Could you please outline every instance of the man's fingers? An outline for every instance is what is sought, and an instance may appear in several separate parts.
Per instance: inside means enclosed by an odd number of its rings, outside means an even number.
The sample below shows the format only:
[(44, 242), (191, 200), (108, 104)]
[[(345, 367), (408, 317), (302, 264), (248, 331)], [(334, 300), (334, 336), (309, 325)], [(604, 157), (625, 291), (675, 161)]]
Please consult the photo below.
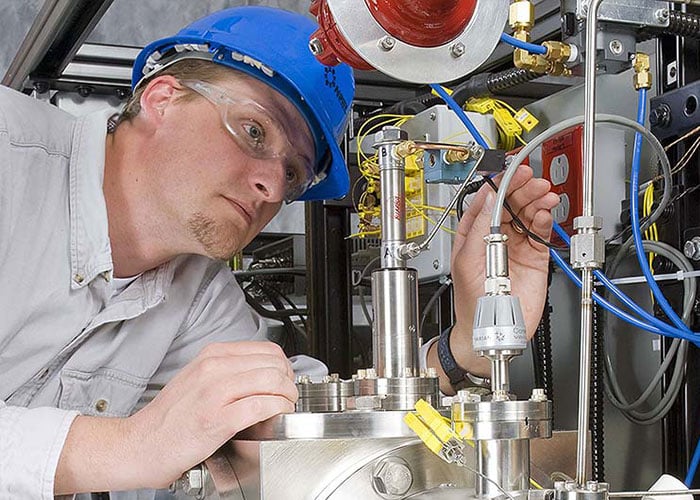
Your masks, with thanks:
[(272, 342), (266, 341), (248, 341), (244, 342), (229, 342), (213, 343), (206, 346), (199, 352), (198, 359), (205, 359), (211, 357), (219, 358), (224, 357), (236, 358), (236, 362), (240, 363), (242, 358), (248, 357), (252, 360), (258, 356), (262, 356), (261, 360), (267, 360), (272, 363), (269, 358), (276, 358), (278, 361), (278, 366), (283, 366), (289, 377), (293, 378), (294, 376), (291, 364), (280, 346)]
[(221, 379), (215, 384), (207, 384), (202, 390), (203, 405), (211, 404), (215, 408), (224, 406), (253, 395), (265, 395), (282, 397), (294, 404), (298, 398), (298, 392), (295, 383), (283, 373), (273, 368), (260, 368), (237, 374), (227, 379)]
[(254, 395), (236, 401), (224, 407), (217, 417), (217, 424), (228, 426), (227, 432), (223, 432), (224, 436), (223, 441), (231, 438), (237, 433), (257, 423), (268, 419), (280, 414), (287, 413), (293, 413), (295, 408), (293, 404), (287, 399), (282, 397), (270, 395)]
[(529, 228), (536, 214), (541, 210), (550, 211), (559, 204), (559, 198), (557, 194), (550, 192), (536, 199), (521, 209), (518, 215), (522, 222)]
[[(495, 191), (487, 184), (482, 187), (472, 199), (461, 220), (458, 227), (458, 232), (465, 235), (471, 230), (477, 217), (485, 217), (487, 220), (492, 211), (493, 205), (491, 202), (486, 204), (489, 193), (495, 194)], [(512, 193), (527, 183), (533, 177), (533, 170), (528, 166), (521, 166), (517, 170), (508, 187), (508, 194)], [(500, 185), (502, 174), (500, 174), (493, 179), (496, 185)], [(506, 222), (510, 220), (510, 216), (504, 211), (503, 218)]]
[[(540, 210), (534, 216), (530, 225), (530, 231), (548, 241), (550, 237), (553, 223), (553, 218), (549, 210)], [(539, 243), (531, 240), (534, 245), (539, 245)]]
[(508, 203), (516, 214), (522, 218), (521, 213), (522, 210), (534, 201), (539, 199), (546, 195), (550, 191), (551, 185), (546, 179), (536, 178), (532, 178), (528, 182), (512, 192), (507, 199)]

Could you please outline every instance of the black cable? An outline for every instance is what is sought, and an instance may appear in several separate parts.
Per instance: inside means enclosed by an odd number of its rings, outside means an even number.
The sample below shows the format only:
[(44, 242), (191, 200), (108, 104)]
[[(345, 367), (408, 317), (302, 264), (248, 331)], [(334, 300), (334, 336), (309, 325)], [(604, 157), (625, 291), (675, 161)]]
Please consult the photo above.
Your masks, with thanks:
[[(538, 235), (529, 230), (529, 229), (516, 214), (507, 201), (504, 201), (504, 207), (511, 216), (515, 227), (529, 236), (533, 240), (551, 249), (560, 251), (564, 250), (568, 250), (568, 247), (564, 247), (553, 244), (550, 242), (545, 240)], [(484, 177), (485, 181), (489, 184), (494, 191), (498, 192), (498, 187), (490, 177)]]
[[(452, 96), (458, 103), (462, 104), (472, 97), (480, 97), (498, 94), (505, 90), (528, 82), (542, 76), (529, 70), (517, 68), (511, 68), (497, 73), (487, 73), (477, 74), (453, 88)], [(443, 104), (443, 99), (429, 92), (394, 104), (386, 108), (381, 109), (376, 113), (411, 115), (416, 114), (437, 104)], [(355, 122), (356, 131), (366, 121), (376, 115), (373, 113)]]
[(452, 286), (452, 279), (448, 276), (446, 280), (436, 291), (430, 298), (426, 304), (421, 315), (419, 327), (419, 332), (423, 332), (423, 326), (428, 314), (433, 307), (437, 300), (441, 297), (444, 292)]
[(260, 276), (269, 276), (290, 274), (295, 275), (306, 276), (306, 268), (262, 268), (260, 269), (242, 271), (233, 271), (234, 276), (241, 279), (246, 278)]
[(459, 195), (457, 199), (456, 205), (457, 217), (460, 221), (464, 212), (463, 204), (466, 197), (467, 196), (476, 192), (486, 183), (485, 178), (480, 178), (482, 179), (475, 180), (469, 183)]
[[(280, 319), (287, 333), (287, 340), (291, 341), (293, 351), (288, 351), (285, 344), (285, 353), (288, 355), (292, 355), (302, 353), (304, 349), (300, 346), (299, 339), (299, 329), (291, 320), (290, 315)], [(254, 285), (258, 287), (267, 297), (278, 312), (287, 311), (283, 303), (273, 294), (269, 285), (261, 281), (253, 280)], [(298, 314), (298, 310), (294, 311), (296, 316)], [(303, 337), (306, 337), (305, 332)]]

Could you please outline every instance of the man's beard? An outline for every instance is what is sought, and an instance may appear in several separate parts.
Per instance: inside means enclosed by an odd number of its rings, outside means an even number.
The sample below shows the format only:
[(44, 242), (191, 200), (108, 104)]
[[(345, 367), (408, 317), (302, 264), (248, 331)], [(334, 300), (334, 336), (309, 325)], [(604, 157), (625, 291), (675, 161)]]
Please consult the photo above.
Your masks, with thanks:
[(203, 247), (207, 255), (212, 258), (222, 260), (229, 260), (240, 250), (238, 246), (240, 242), (238, 236), (238, 230), (234, 224), (223, 222), (218, 223), (213, 219), (200, 212), (192, 214), (188, 221), (188, 229), (195, 238)]

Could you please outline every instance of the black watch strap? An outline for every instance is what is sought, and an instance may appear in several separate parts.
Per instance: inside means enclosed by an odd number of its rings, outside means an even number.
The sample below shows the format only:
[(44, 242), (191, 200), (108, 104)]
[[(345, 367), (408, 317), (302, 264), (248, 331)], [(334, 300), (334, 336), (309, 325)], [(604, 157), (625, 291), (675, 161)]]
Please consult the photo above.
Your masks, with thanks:
[(446, 374), (453, 388), (457, 390), (467, 387), (485, 387), (490, 386), (490, 379), (477, 376), (472, 374), (458, 365), (450, 348), (450, 337), (452, 330), (452, 326), (442, 332), (438, 341), (438, 355), (439, 361), (443, 370)]

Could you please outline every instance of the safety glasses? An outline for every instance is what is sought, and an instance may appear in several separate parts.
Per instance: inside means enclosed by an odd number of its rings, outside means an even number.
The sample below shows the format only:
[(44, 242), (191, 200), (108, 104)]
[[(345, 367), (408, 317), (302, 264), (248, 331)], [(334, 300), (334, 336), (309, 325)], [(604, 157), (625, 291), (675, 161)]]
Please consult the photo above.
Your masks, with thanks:
[(326, 174), (315, 174), (313, 159), (302, 155), (291, 145), (283, 125), (268, 112), (265, 107), (249, 99), (236, 99), (227, 95), (224, 90), (212, 84), (196, 80), (180, 80), (180, 83), (208, 100), (218, 108), (224, 125), (240, 149), (251, 158), (280, 161), (284, 166), (286, 183), (284, 200), (289, 203), (297, 199), (310, 187), (321, 181)]

